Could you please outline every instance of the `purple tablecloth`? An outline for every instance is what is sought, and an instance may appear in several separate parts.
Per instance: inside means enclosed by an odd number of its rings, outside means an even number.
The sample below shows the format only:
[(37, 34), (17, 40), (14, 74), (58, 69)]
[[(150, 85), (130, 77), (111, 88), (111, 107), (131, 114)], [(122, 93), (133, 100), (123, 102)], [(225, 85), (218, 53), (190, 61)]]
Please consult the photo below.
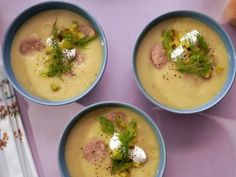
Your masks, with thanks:
[[(101, 0), (74, 0), (69, 2), (71, 2), (84, 8), (96, 18), (103, 28), (108, 42), (109, 52), (107, 67), (104, 75), (102, 79), (95, 89), (87, 96), (79, 102), (64, 106), (58, 107), (48, 107), (39, 105), (26, 100), (22, 96), (18, 95), (19, 102), (26, 130), (40, 177), (60, 177), (57, 165), (57, 148), (61, 132), (72, 116), (80, 110), (82, 106), (86, 106), (95, 102), (111, 100), (121, 101), (133, 104), (147, 112), (155, 121), (161, 130), (166, 144), (167, 152), (167, 164), (165, 177), (236, 177), (236, 107), (236, 82), (227, 96), (218, 104), (213, 108), (202, 113), (191, 115), (179, 115), (166, 112), (155, 107), (141, 94), (136, 85), (132, 71), (131, 65), (133, 48), (138, 36), (147, 23), (156, 17), (166, 12), (177, 10), (192, 10), (204, 13), (216, 19), (224, 28), (236, 43), (236, 30), (228, 26), (225, 22), (223, 16), (223, 10), (227, 0), (197, 0), (193, 1), (187, 0)], [(37, 0), (0, 0), (0, 40), (1, 42), (5, 31), (12, 20), (24, 9), (41, 1)]]

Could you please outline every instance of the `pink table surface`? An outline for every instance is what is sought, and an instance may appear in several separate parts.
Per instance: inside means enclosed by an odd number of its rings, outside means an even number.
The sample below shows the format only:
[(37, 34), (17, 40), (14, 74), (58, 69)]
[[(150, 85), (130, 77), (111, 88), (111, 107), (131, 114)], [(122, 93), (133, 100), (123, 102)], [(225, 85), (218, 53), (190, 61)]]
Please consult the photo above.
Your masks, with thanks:
[[(204, 13), (216, 19), (224, 28), (236, 43), (236, 30), (228, 26), (225, 22), (223, 16), (223, 9), (227, 1), (223, 0), (197, 0), (193, 1), (187, 0), (102, 0), (75, 0), (70, 2), (80, 6), (95, 16), (103, 28), (108, 42), (109, 50), (109, 54), (107, 66), (104, 76), (95, 89), (83, 99), (75, 103), (59, 107), (49, 107), (36, 104), (29, 101), (18, 95), (19, 102), (30, 144), (40, 177), (56, 177), (60, 176), (57, 164), (57, 148), (60, 136), (64, 127), (72, 117), (75, 114), (84, 106), (97, 102), (111, 100), (121, 101), (133, 104), (147, 112), (155, 121), (161, 130), (166, 144), (167, 152), (167, 165), (164, 177), (236, 177), (236, 123), (236, 82), (233, 86), (229, 93), (221, 102), (211, 109), (202, 113), (191, 115), (180, 115), (166, 112), (157, 108), (153, 105), (141, 94), (136, 85), (131, 67), (132, 53), (136, 39), (146, 24), (156, 17), (166, 12), (177, 10), (192, 10)], [(35, 0), (0, 0), (0, 41), (2, 41), (4, 32), (11, 21), (23, 10), (30, 6), (43, 1)]]

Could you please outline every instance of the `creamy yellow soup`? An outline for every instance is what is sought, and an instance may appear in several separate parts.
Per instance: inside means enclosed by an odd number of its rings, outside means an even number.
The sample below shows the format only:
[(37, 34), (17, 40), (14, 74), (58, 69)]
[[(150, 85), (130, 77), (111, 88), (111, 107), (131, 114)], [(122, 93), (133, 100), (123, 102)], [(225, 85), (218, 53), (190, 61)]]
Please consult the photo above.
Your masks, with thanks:
[[(228, 59), (229, 57), (223, 42), (217, 34), (209, 27), (205, 24), (199, 21), (189, 18), (183, 17), (175, 18), (164, 21), (158, 24), (150, 30), (142, 40), (137, 52), (136, 61), (137, 73), (141, 83), (146, 92), (157, 101), (166, 106), (174, 108), (181, 109), (192, 108), (200, 106), (207, 102), (215, 96), (222, 88), (226, 80), (228, 71)], [(213, 72), (211, 79), (203, 79), (194, 75), (190, 74), (183, 74), (173, 68), (173, 63), (169, 62), (162, 68), (158, 69), (154, 66), (150, 58), (150, 50), (157, 42), (161, 42), (161, 37), (163, 30), (167, 29), (173, 29), (178, 31), (183, 34), (184, 34), (195, 29), (204, 37), (211, 48), (213, 48), (216, 57), (216, 61), (217, 65), (224, 69), (219, 72)]]
[[(11, 62), (14, 73), (17, 79), (22, 86), (33, 95), (52, 101), (58, 101), (68, 99), (77, 96), (81, 94), (89, 87), (93, 84), (96, 79), (97, 75), (99, 74), (102, 62), (102, 48), (101, 41), (98, 37), (90, 43), (84, 48), (79, 50), (85, 58), (84, 62), (79, 65), (73, 65), (73, 71), (75, 75), (72, 77), (68, 75), (63, 76), (63, 80), (57, 77), (48, 77), (43, 74), (45, 71), (44, 65), (45, 63), (45, 51), (38, 52), (28, 55), (24, 55), (19, 51), (19, 47), (22, 40), (31, 36), (36, 36), (46, 45), (47, 38), (51, 36), (52, 26), (56, 20), (57, 27), (60, 29), (69, 28), (72, 22), (76, 21), (80, 24), (86, 25), (90, 25), (88, 21), (79, 15), (73, 12), (64, 10), (49, 10), (40, 13), (32, 17), (23, 24), (17, 32), (15, 36), (12, 44), (11, 55)], [(51, 90), (51, 85), (57, 85), (61, 88), (56, 91)]]
[(106, 157), (104, 161), (95, 165), (87, 161), (84, 157), (82, 151), (83, 147), (91, 141), (91, 139), (103, 139), (108, 146), (110, 138), (110, 136), (102, 132), (100, 124), (98, 120), (98, 116), (107, 114), (107, 113), (115, 111), (122, 112), (126, 114), (128, 120), (135, 119), (137, 123), (137, 140), (135, 144), (143, 148), (143, 149), (147, 155), (147, 161), (139, 167), (130, 169), (130, 177), (155, 177), (156, 173), (159, 166), (160, 153), (160, 149), (155, 135), (152, 129), (148, 124), (140, 115), (129, 109), (120, 107), (110, 107), (108, 108), (101, 108), (93, 111), (89, 113), (80, 119), (73, 128), (69, 134), (68, 137), (65, 148), (65, 157), (66, 163), (69, 173), (71, 177), (86, 177), (84, 176), (93, 177), (109, 177), (115, 175), (111, 175), (111, 160), (109, 156)]

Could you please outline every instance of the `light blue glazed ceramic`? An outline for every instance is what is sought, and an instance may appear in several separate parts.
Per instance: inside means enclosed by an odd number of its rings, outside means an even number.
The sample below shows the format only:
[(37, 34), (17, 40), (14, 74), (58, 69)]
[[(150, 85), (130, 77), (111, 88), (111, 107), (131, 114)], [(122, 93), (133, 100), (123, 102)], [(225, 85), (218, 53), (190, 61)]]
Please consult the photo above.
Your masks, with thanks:
[[(10, 82), (17, 91), (22, 95), (28, 99), (37, 103), (48, 105), (62, 105), (70, 103), (82, 98), (87, 94), (94, 88), (101, 78), (104, 72), (107, 60), (107, 44), (105, 36), (103, 31), (101, 27), (94, 17), (93, 17), (81, 8), (75, 5), (64, 2), (58, 2), (55, 1), (51, 2), (47, 2), (35, 5), (26, 10), (19, 15), (12, 23), (9, 27), (5, 34), (2, 46), (2, 54), (3, 62), (6, 74)], [(101, 67), (96, 79), (90, 87), (85, 91), (81, 94), (73, 98), (67, 100), (59, 101), (51, 101), (37, 97), (37, 96), (33, 95), (23, 88), (21, 84), (17, 80), (13, 72), (11, 65), (11, 58), (10, 53), (12, 42), (17, 31), (24, 22), (32, 16), (43, 11), (48, 10), (52, 10), (54, 9), (62, 9), (72, 11), (82, 16), (90, 22), (97, 32), (99, 37), (101, 41), (103, 53), (103, 59)]]
[[(231, 87), (235, 77), (235, 70), (236, 58), (234, 47), (232, 42), (229, 36), (215, 20), (203, 14), (197, 12), (189, 11), (176, 11), (168, 13), (167, 13), (158, 17), (149, 23), (144, 29), (141, 33), (137, 41), (134, 49), (132, 66), (135, 77), (136, 82), (138, 86), (141, 91), (146, 97), (149, 100), (154, 104), (168, 111), (176, 113), (187, 114), (200, 112), (210, 108), (216, 104), (227, 94)], [(198, 107), (190, 109), (177, 109), (164, 105), (147, 93), (138, 77), (136, 65), (136, 57), (137, 51), (142, 40), (147, 33), (148, 32), (155, 26), (159, 23), (161, 22), (176, 17), (187, 17), (195, 19), (200, 21), (206, 24), (210, 27), (219, 35), (222, 40), (223, 41), (228, 53), (229, 69), (227, 76), (227, 80), (226, 80), (225, 84), (218, 94), (206, 103)]]
[(147, 114), (136, 107), (133, 107), (135, 106), (120, 102), (101, 102), (89, 106), (87, 107), (76, 115), (69, 123), (64, 130), (60, 140), (58, 151), (58, 163), (59, 167), (62, 177), (70, 177), (65, 160), (65, 146), (67, 139), (68, 136), (74, 125), (84, 116), (90, 112), (97, 109), (107, 107), (122, 107), (127, 108), (135, 112), (141, 116), (150, 126), (154, 132), (155, 134), (160, 147), (160, 161), (159, 166), (157, 169), (156, 176), (154, 177), (162, 177), (164, 173), (166, 162), (166, 151), (164, 142), (163, 138), (159, 129), (154, 122)]

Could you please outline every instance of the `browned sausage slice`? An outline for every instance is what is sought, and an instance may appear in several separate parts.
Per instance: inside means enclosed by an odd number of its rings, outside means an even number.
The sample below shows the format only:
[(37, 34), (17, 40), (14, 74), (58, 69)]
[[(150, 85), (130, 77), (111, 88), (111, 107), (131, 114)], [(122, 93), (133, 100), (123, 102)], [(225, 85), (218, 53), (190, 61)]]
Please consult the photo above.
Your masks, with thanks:
[(82, 32), (85, 36), (94, 37), (96, 33), (95, 31), (91, 26), (87, 25), (82, 25), (79, 27), (79, 31)]
[(150, 57), (152, 62), (155, 66), (155, 67), (159, 69), (163, 67), (167, 62), (168, 61), (167, 58), (165, 51), (161, 43), (157, 43), (150, 51)]
[(75, 74), (71, 72), (66, 72), (64, 75), (68, 77), (72, 77), (76, 75)]
[(45, 46), (41, 41), (39, 38), (34, 37), (30, 37), (28, 38), (27, 38), (21, 41), (19, 48), (21, 54), (25, 54), (23, 55), (30, 53), (34, 51), (39, 51), (43, 50)]
[(85, 59), (84, 58), (84, 57), (81, 53), (77, 51), (76, 53), (75, 60), (74, 60), (76, 64), (80, 65), (81, 64), (83, 63)]
[(116, 121), (117, 118), (121, 118), (123, 120), (127, 120), (126, 114), (122, 112), (118, 111), (115, 111), (111, 112), (105, 115), (107, 118), (108, 119), (113, 122)]
[(84, 146), (83, 151), (83, 155), (86, 160), (91, 163), (95, 164), (100, 163), (106, 158), (108, 154), (108, 150), (106, 146), (104, 141), (99, 139), (92, 139), (88, 144)]

